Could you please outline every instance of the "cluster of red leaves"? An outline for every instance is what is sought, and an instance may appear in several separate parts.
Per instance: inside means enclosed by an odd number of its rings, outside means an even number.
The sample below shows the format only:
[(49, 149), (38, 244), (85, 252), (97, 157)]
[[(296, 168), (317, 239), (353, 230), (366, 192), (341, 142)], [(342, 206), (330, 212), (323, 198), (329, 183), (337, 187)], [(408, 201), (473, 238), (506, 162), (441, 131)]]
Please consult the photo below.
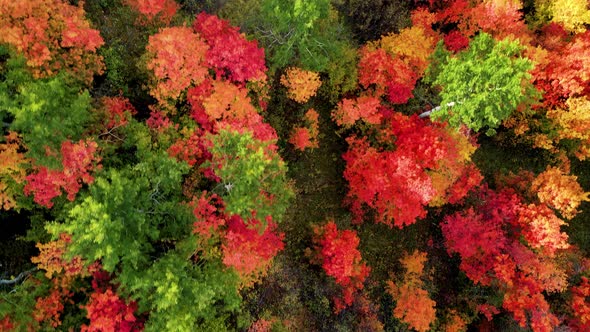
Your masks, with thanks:
[(338, 231), (336, 224), (330, 220), (326, 225), (314, 227), (314, 254), (313, 261), (319, 262), (328, 276), (335, 278), (336, 283), (342, 286), (342, 297), (334, 299), (335, 311), (339, 312), (353, 303), (355, 293), (364, 287), (363, 283), (369, 274), (370, 268), (362, 260), (361, 254), (357, 248), (360, 241), (355, 231), (351, 230)]
[(161, 111), (154, 109), (150, 113), (150, 117), (146, 121), (146, 125), (150, 128), (156, 131), (161, 132), (173, 126), (172, 121)]
[(1, 319), (0, 320), (0, 331), (10, 331), (14, 330), (15, 326), (14, 325), (11, 321), (10, 316), (7, 315)]
[(227, 220), (227, 229), (223, 239), (222, 248), (224, 257), (223, 262), (226, 266), (234, 268), (242, 277), (263, 274), (268, 268), (275, 255), (284, 248), (283, 240), (284, 234), (276, 232), (276, 225), (269, 216), (266, 221), (266, 227), (263, 227), (262, 223), (255, 219), (251, 219), (246, 223), (240, 216), (234, 215)]
[(74, 294), (65, 288), (57, 287), (53, 287), (48, 296), (36, 298), (35, 311), (33, 317), (38, 322), (48, 322), (51, 327), (56, 328), (61, 325), (60, 316), (64, 309), (64, 302)]
[(106, 112), (106, 129), (111, 129), (123, 126), (127, 124), (130, 117), (136, 114), (138, 112), (136, 110), (127, 98), (121, 97), (103, 97), (101, 100), (103, 107)]
[(587, 300), (590, 296), (590, 283), (587, 277), (582, 277), (582, 282), (576, 286), (571, 289), (572, 294), (571, 305), (574, 315), (574, 320), (571, 325), (575, 330), (582, 331), (590, 330), (590, 301)]
[(226, 78), (233, 82), (240, 83), (266, 79), (265, 71), (266, 71), (264, 55), (264, 49), (259, 48), (256, 41), (248, 41), (244, 34), (240, 34), (238, 28), (230, 25), (228, 21), (221, 19), (214, 15), (210, 15), (203, 12), (198, 14), (193, 24), (194, 30), (201, 35), (209, 46), (206, 54), (207, 62), (211, 68), (215, 69), (217, 78)]
[[(520, 197), (513, 190), (505, 189), (499, 192), (484, 189), (480, 195), (481, 205), (477, 207), (477, 211), (472, 208), (447, 216), (441, 226), (449, 254), (458, 253), (461, 258), (460, 267), (473, 282), (486, 286), (497, 285), (504, 294), (503, 307), (510, 312), (522, 327), (529, 325), (535, 331), (549, 331), (560, 322), (549, 310), (549, 305), (541, 292), (563, 291), (567, 285), (566, 273), (555, 260), (557, 250), (568, 248), (567, 235), (560, 232), (560, 226), (565, 223), (559, 219), (544, 205), (527, 204), (522, 202)], [(523, 240), (529, 247), (522, 244)]]
[(5, 136), (6, 140), (4, 143), (0, 144), (0, 209), (8, 210), (16, 207), (16, 197), (17, 191), (10, 188), (9, 183), (10, 182), (17, 184), (24, 182), (26, 174), (24, 167), (24, 165), (28, 162), (23, 153), (18, 151), (21, 144), (21, 141), (16, 132), (9, 132), (9, 134)]
[(88, 20), (86, 20), (84, 10), (81, 3), (77, 6), (70, 5), (67, 1), (59, 0), (32, 0), (22, 1), (0, 0), (0, 43), (6, 43), (14, 46), (19, 53), (24, 55), (27, 60), (27, 65), (32, 71), (35, 77), (43, 77), (52, 76), (62, 69), (70, 72), (78, 79), (88, 84), (92, 81), (93, 75), (102, 73), (104, 67), (101, 57), (95, 52), (104, 43), (98, 30), (92, 29)]
[(126, 0), (126, 4), (144, 16), (140, 21), (141, 24), (153, 22), (158, 22), (164, 24), (169, 24), (171, 20), (178, 10), (178, 4), (173, 0)]
[(89, 301), (85, 306), (81, 306), (88, 312), (86, 316), (90, 321), (89, 325), (82, 325), (81, 331), (86, 332), (122, 332), (143, 331), (143, 325), (134, 314), (137, 309), (137, 305), (133, 300), (128, 304), (115, 293), (110, 286), (103, 290), (95, 288), (93, 293), (91, 293)]
[(476, 168), (472, 166), (469, 156), (475, 148), (467, 140), (449, 132), (445, 127), (430, 124), (416, 116), (409, 117), (392, 111), (389, 126), (382, 130), (380, 139), (385, 143), (396, 141), (394, 151), (372, 147), (367, 140), (354, 137), (348, 138), (349, 149), (343, 156), (346, 162), (344, 176), (349, 184), (349, 191), (346, 198), (352, 209), (356, 222), (361, 222), (365, 213), (364, 206), (376, 210), (375, 221), (400, 228), (414, 223), (416, 219), (426, 216), (425, 206), (429, 204), (440, 205), (448, 201), (457, 202), (465, 196), (470, 189), (479, 184), (482, 178)]
[[(413, 96), (411, 92), (414, 88), (419, 77), (412, 67), (399, 58), (394, 58), (381, 48), (373, 50), (362, 48), (360, 52), (359, 69), (359, 83), (366, 89), (373, 86), (377, 95), (383, 95), (387, 91), (390, 101), (395, 104), (404, 104), (409, 98)], [(396, 94), (402, 92), (401, 96)]]
[(259, 277), (265, 274), (276, 254), (284, 248), (283, 240), (285, 235), (276, 231), (277, 226), (269, 216), (263, 223), (253, 217), (246, 222), (238, 215), (227, 216), (224, 211), (224, 204), (221, 197), (203, 192), (199, 198), (195, 197), (191, 204), (196, 220), (193, 226), (193, 232), (199, 235), (199, 240), (203, 244), (211, 238), (217, 238), (221, 240), (222, 260), (225, 265), (234, 268), (241, 278), (243, 285), (249, 285)]
[(491, 1), (479, 1), (453, 0), (440, 3), (432, 8), (435, 12), (437, 22), (443, 24), (451, 26), (456, 25), (464, 36), (469, 37), (473, 36), (478, 31), (482, 31), (492, 35), (495, 39), (500, 40), (507, 38), (518, 39), (526, 43), (531, 40), (532, 36), (522, 18), (522, 3), (517, 0)]
[(423, 289), (424, 285), (422, 279), (424, 276), (424, 265), (427, 259), (425, 252), (420, 252), (416, 250), (412, 255), (406, 254), (400, 261), (406, 270), (404, 275), (401, 280), (397, 285), (391, 280), (387, 282), (387, 292), (392, 296), (396, 303), (393, 313), (394, 317), (406, 323), (417, 331), (422, 332), (429, 331), (431, 323), (436, 319), (436, 309), (434, 308), (436, 304), (430, 297), (427, 291)]
[(209, 141), (205, 139), (200, 130), (195, 130), (187, 139), (180, 139), (170, 146), (167, 151), (169, 155), (178, 159), (186, 161), (191, 166), (199, 165), (206, 161), (211, 159), (211, 154), (208, 150), (209, 144), (208, 146)]
[(469, 38), (464, 35), (458, 30), (453, 30), (444, 36), (443, 40), (447, 49), (455, 53), (461, 51), (469, 46)]
[(82, 183), (91, 184), (94, 179), (90, 174), (100, 160), (100, 157), (95, 154), (98, 146), (95, 142), (81, 140), (75, 144), (69, 141), (64, 141), (61, 146), (62, 166), (62, 170), (50, 170), (45, 167), (39, 167), (36, 173), (30, 175), (26, 177), (27, 182), (24, 188), (24, 193), (27, 195), (33, 194), (35, 202), (50, 209), (53, 205), (52, 199), (61, 195), (63, 189), (67, 194), (68, 200), (73, 201), (76, 195), (82, 186)]
[(295, 127), (291, 133), (289, 143), (293, 144), (296, 149), (303, 151), (307, 148), (311, 148), (311, 149), (319, 147), (318, 139), (319, 131), (319, 114), (313, 109), (309, 109), (306, 113), (304, 117), (305, 125), (302, 127)]

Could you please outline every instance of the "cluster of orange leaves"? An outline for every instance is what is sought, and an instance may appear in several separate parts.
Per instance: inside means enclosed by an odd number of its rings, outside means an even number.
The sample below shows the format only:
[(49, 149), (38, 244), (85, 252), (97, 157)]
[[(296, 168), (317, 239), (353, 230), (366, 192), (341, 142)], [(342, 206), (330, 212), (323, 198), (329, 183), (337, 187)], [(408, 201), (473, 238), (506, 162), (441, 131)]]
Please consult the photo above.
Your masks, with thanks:
[(304, 117), (305, 123), (303, 127), (297, 127), (293, 128), (289, 141), (289, 143), (293, 144), (296, 149), (303, 151), (307, 148), (315, 149), (319, 147), (318, 137), (319, 133), (319, 114), (313, 109), (309, 109), (306, 113)]
[(396, 306), (393, 311), (394, 317), (406, 323), (418, 332), (425, 332), (430, 330), (430, 326), (436, 318), (435, 302), (430, 298), (428, 293), (424, 288), (424, 283), (422, 279), (424, 276), (424, 265), (427, 259), (427, 254), (416, 250), (412, 255), (406, 254), (400, 261), (406, 271), (402, 279), (402, 282), (397, 285), (391, 280), (387, 282), (387, 292), (393, 297), (396, 302)]
[(280, 79), (281, 84), (287, 88), (287, 97), (299, 103), (304, 103), (314, 96), (322, 83), (318, 73), (301, 69), (296, 67), (289, 67)]
[(173, 0), (126, 0), (126, 4), (144, 16), (139, 22), (142, 23), (159, 22), (165, 24), (169, 24), (171, 20), (176, 13), (179, 7), (177, 3)]
[(23, 153), (18, 152), (21, 142), (16, 132), (11, 132), (4, 138), (6, 139), (5, 143), (0, 144), (0, 209), (8, 210), (16, 207), (15, 195), (17, 191), (13, 190), (9, 185), (9, 182), (19, 184), (25, 181), (26, 172), (23, 166), (27, 161)]
[(54, 328), (58, 327), (61, 323), (60, 316), (64, 309), (64, 303), (69, 301), (73, 303), (71, 298), (74, 294), (70, 291), (70, 287), (75, 278), (88, 276), (100, 266), (96, 263), (86, 267), (81, 257), (76, 256), (71, 259), (66, 259), (65, 254), (69, 243), (71, 243), (71, 238), (68, 234), (62, 233), (58, 239), (44, 244), (38, 242), (36, 245), (40, 252), (39, 255), (31, 258), (32, 263), (37, 264), (38, 268), (45, 271), (45, 276), (52, 281), (52, 286), (48, 295), (36, 298), (34, 318), (38, 323), (46, 322)]
[[(150, 57), (147, 63), (147, 69), (153, 72), (153, 80), (150, 92), (155, 99), (164, 107), (168, 105), (168, 101), (178, 99), (183, 91), (193, 84), (197, 85), (204, 81), (208, 73), (207, 63), (205, 57), (208, 47), (206, 43), (191, 28), (183, 27), (171, 27), (163, 29), (158, 33), (149, 37), (149, 41), (147, 47), (147, 51)], [(170, 105), (169, 109), (174, 109)]]
[(52, 76), (62, 70), (70, 72), (75, 77), (88, 84), (92, 81), (93, 75), (102, 73), (104, 67), (101, 56), (96, 53), (97, 49), (104, 44), (98, 30), (92, 29), (89, 22), (84, 15), (83, 2), (81, 1), (78, 6), (73, 6), (63, 0), (32, 0), (22, 1), (0, 0), (0, 43), (6, 43), (14, 46), (19, 54), (23, 54), (27, 61), (27, 65), (31, 70), (35, 77), (43, 77)]
[(361, 120), (366, 123), (371, 124), (379, 124), (382, 119), (382, 115), (379, 111), (380, 107), (381, 107), (379, 99), (373, 96), (367, 95), (368, 96), (363, 96), (353, 99), (343, 98), (338, 104), (336, 109), (332, 113), (332, 117), (339, 126), (348, 127), (354, 125), (357, 120)]
[(548, 167), (545, 171), (539, 174), (532, 183), (530, 188), (531, 192), (536, 194), (540, 202), (546, 204), (550, 207), (559, 211), (562, 216), (567, 219), (572, 219), (578, 212), (577, 208), (584, 201), (590, 201), (589, 197), (590, 193), (585, 192), (577, 181), (577, 177), (573, 175), (567, 175), (560, 169), (556, 167)]

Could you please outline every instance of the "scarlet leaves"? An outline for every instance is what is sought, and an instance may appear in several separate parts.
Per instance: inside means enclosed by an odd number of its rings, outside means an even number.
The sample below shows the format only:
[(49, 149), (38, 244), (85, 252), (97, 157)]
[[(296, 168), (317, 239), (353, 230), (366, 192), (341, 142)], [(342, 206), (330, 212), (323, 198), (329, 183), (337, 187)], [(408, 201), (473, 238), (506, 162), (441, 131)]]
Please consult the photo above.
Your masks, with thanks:
[(38, 172), (30, 175), (26, 178), (27, 182), (24, 188), (24, 193), (27, 195), (33, 194), (35, 202), (50, 209), (53, 205), (52, 199), (61, 195), (63, 189), (67, 194), (68, 200), (73, 201), (75, 196), (82, 186), (83, 183), (90, 184), (95, 179), (89, 174), (100, 160), (100, 157), (96, 156), (97, 144), (92, 141), (85, 141), (81, 140), (75, 144), (68, 141), (63, 142), (61, 148), (62, 162), (63, 170), (50, 170), (43, 166), (38, 168)]
[(248, 81), (266, 80), (265, 69), (264, 50), (258, 46), (256, 41), (249, 41), (245, 38), (244, 34), (240, 34), (238, 28), (230, 25), (228, 21), (220, 19), (216, 16), (203, 13), (198, 14), (193, 25), (194, 30), (201, 35), (209, 46), (206, 54), (207, 62), (210, 67), (215, 69), (217, 78), (226, 78), (233, 82), (240, 83), (244, 83)]
[(222, 260), (225, 265), (234, 269), (240, 277), (243, 286), (249, 286), (265, 274), (276, 254), (284, 248), (283, 239), (285, 235), (276, 231), (277, 224), (268, 216), (264, 224), (253, 217), (246, 221), (238, 215), (231, 215), (226, 213), (223, 201), (219, 196), (203, 193), (200, 198), (195, 198), (192, 203), (194, 207), (193, 212), (197, 220), (194, 224), (194, 232), (199, 234), (203, 249), (206, 250), (211, 244), (210, 240), (217, 238), (221, 243)]
[[(535, 331), (546, 331), (556, 326), (559, 321), (550, 311), (549, 306), (542, 292), (562, 291), (567, 287), (567, 281), (565, 271), (554, 258), (558, 250), (568, 248), (567, 235), (561, 232), (559, 226), (563, 224), (545, 205), (527, 204), (522, 202), (520, 197), (510, 190), (506, 189), (497, 193), (488, 190), (483, 192), (481, 197), (485, 202), (475, 210), (471, 208), (447, 217), (441, 226), (447, 245), (448, 253), (458, 253), (461, 257), (461, 268), (473, 282), (485, 285), (498, 285), (504, 293), (503, 307), (508, 310), (522, 327), (529, 325)], [(528, 247), (522, 244), (522, 238)]]
[(254, 219), (246, 223), (238, 216), (234, 215), (227, 222), (227, 231), (224, 236), (222, 247), (224, 256), (223, 262), (226, 266), (233, 267), (241, 277), (253, 276), (258, 277), (258, 275), (265, 273), (275, 255), (284, 248), (283, 239), (285, 235), (276, 233), (276, 224), (269, 218), (266, 222), (265, 228), (261, 223)]
[(142, 324), (138, 323), (137, 319), (134, 314), (137, 309), (137, 304), (133, 301), (128, 304), (123, 300), (113, 291), (111, 287), (107, 287), (105, 290), (95, 289), (90, 295), (89, 302), (83, 307), (88, 312), (86, 316), (90, 321), (89, 325), (83, 325), (80, 331), (89, 332), (113, 332), (117, 331), (126, 332), (139, 331), (143, 330)]
[(337, 284), (342, 285), (342, 298), (335, 298), (335, 311), (338, 312), (353, 303), (354, 293), (364, 288), (363, 283), (369, 274), (370, 269), (362, 260), (361, 255), (357, 248), (360, 241), (355, 231), (350, 230), (338, 231), (336, 224), (331, 220), (327, 224), (314, 228), (314, 252), (313, 260), (321, 264), (326, 274), (334, 278)]
[(145, 21), (150, 22), (159, 21), (167, 25), (176, 13), (178, 9), (178, 4), (173, 0), (126, 0), (126, 2), (129, 6), (145, 16)]
[(394, 141), (396, 147), (394, 151), (371, 146), (366, 139), (348, 138), (349, 150), (343, 157), (347, 164), (343, 175), (349, 183), (349, 192), (347, 198), (356, 220), (360, 222), (365, 213), (365, 207), (376, 209), (375, 221), (400, 228), (413, 223), (426, 215), (425, 205), (441, 205), (449, 200), (456, 202), (464, 197), (468, 191), (481, 181), (479, 173), (470, 163), (469, 157), (474, 150), (472, 144), (458, 133), (453, 134), (448, 128), (431, 125), (415, 116), (409, 117), (393, 112), (391, 116), (391, 124), (380, 132), (383, 143), (388, 144)]
[(297, 127), (293, 128), (289, 141), (289, 143), (293, 144), (296, 149), (303, 151), (307, 148), (317, 148), (319, 145), (318, 139), (319, 131), (319, 114), (313, 109), (309, 109), (306, 113), (304, 117), (305, 122), (303, 127)]

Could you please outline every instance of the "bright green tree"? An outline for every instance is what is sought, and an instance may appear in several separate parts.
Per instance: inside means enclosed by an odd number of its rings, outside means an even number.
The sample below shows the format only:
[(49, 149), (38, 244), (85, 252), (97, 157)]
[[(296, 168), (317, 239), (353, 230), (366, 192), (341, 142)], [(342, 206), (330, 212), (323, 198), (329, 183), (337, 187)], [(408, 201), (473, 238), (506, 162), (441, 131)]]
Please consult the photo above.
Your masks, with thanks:
[(455, 55), (445, 51), (438, 51), (437, 55), (442, 56), (438, 63), (439, 67), (431, 67), (430, 72), (433, 77), (433, 83), (442, 87), (440, 107), (434, 109), (431, 114), (431, 118), (443, 121), (447, 121), (453, 126), (457, 127), (463, 124), (473, 130), (478, 131), (483, 128), (487, 128), (487, 134), (491, 135), (495, 133), (495, 129), (516, 110), (519, 105), (531, 101), (536, 94), (530, 81), (532, 76), (528, 72), (533, 69), (533, 63), (528, 59), (521, 56), (522, 48), (517, 41), (508, 40), (496, 41), (488, 34), (481, 33), (472, 40), (468, 49)]

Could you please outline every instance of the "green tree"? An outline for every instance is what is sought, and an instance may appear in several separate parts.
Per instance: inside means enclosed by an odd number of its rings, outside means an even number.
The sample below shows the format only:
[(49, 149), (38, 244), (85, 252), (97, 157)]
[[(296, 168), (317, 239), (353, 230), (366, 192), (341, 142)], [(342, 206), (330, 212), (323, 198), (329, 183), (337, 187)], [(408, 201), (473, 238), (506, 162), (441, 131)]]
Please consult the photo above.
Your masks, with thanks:
[(46, 146), (56, 153), (60, 150), (61, 143), (67, 139), (79, 140), (85, 130), (85, 125), (90, 121), (91, 98), (87, 90), (83, 89), (66, 75), (62, 73), (50, 78), (34, 79), (25, 66), (26, 60), (19, 56), (11, 56), (6, 62), (4, 71), (0, 71), (0, 118), (10, 118), (9, 128), (20, 133), (28, 150), (27, 156), (39, 164), (48, 165), (53, 165), (54, 161), (46, 153)]
[[(529, 71), (533, 69), (533, 63), (528, 59), (521, 56), (522, 48), (517, 41), (508, 40), (496, 41), (488, 34), (482, 32), (472, 40), (469, 48), (455, 56), (439, 49), (436, 53), (440, 58), (436, 60), (429, 70), (433, 83), (442, 87), (440, 107), (435, 108), (431, 113), (431, 117), (436, 120), (447, 121), (453, 126), (457, 127), (464, 124), (471, 129), (478, 131), (483, 128), (488, 128), (486, 134), (493, 135), (496, 128), (516, 110), (518, 106), (524, 103), (532, 103), (537, 94), (532, 86)], [(438, 47), (442, 49), (442, 42)]]

